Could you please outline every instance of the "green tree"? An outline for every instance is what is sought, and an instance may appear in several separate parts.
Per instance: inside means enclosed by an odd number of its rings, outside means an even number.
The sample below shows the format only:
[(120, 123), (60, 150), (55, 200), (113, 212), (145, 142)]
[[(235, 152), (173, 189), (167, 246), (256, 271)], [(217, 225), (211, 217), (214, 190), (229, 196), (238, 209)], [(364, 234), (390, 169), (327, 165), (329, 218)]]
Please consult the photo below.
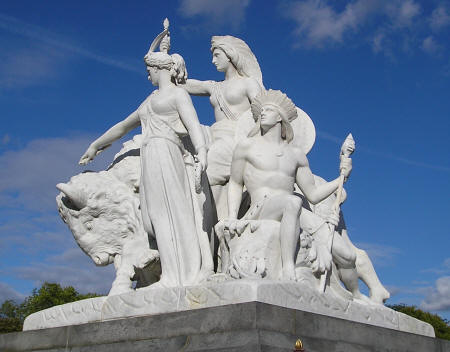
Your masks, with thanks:
[(397, 304), (395, 305), (386, 305), (390, 308), (418, 319), (426, 322), (433, 326), (435, 333), (436, 337), (443, 339), (450, 340), (450, 330), (449, 321), (440, 317), (439, 315), (423, 311), (418, 308), (414, 306), (410, 306), (403, 304)]
[(4, 302), (0, 308), (0, 333), (4, 333), (22, 330), (24, 320), (28, 315), (54, 306), (72, 302), (88, 298), (96, 297), (99, 295), (90, 293), (86, 294), (79, 294), (72, 286), (62, 287), (58, 284), (45, 282), (39, 289), (33, 289), (31, 296), (28, 296), (22, 303), (18, 304), (10, 300)]
[(23, 321), (20, 317), (20, 308), (18, 304), (11, 300), (7, 300), (1, 305), (0, 310), (0, 333), (4, 333), (18, 331), (22, 330)]

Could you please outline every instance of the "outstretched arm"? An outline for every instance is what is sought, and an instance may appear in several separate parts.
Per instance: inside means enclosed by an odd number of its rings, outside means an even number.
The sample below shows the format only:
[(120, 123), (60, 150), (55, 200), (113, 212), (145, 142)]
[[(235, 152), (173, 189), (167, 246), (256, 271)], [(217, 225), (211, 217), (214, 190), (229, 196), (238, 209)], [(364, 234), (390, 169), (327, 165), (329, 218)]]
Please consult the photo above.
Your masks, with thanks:
[(234, 151), (231, 166), (230, 178), (228, 186), (228, 210), (230, 219), (237, 219), (238, 214), (240, 206), (242, 200), (242, 196), (244, 184), (243, 176), (246, 162), (245, 158), (246, 146), (244, 145), (245, 141), (237, 145)]
[(203, 81), (192, 79), (188, 79), (185, 84), (179, 85), (179, 87), (181, 87), (185, 89), (189, 94), (196, 96), (210, 96), (211, 94), (212, 86), (214, 83), (214, 81)]
[(79, 164), (81, 165), (85, 165), (94, 159), (96, 155), (111, 145), (115, 141), (123, 136), (133, 129), (140, 125), (140, 120), (136, 110), (131, 114), (124, 120), (118, 123), (112, 127), (101, 136), (92, 143), (87, 150), (80, 159)]
[[(332, 181), (324, 183), (319, 186), (315, 184), (313, 175), (309, 167), (308, 161), (305, 155), (301, 154), (299, 157), (299, 166), (296, 175), (296, 182), (307, 199), (313, 204), (317, 204), (328, 197), (339, 188), (341, 176)], [(341, 163), (340, 169), (344, 177), (348, 177), (351, 171), (351, 158), (345, 158)]]

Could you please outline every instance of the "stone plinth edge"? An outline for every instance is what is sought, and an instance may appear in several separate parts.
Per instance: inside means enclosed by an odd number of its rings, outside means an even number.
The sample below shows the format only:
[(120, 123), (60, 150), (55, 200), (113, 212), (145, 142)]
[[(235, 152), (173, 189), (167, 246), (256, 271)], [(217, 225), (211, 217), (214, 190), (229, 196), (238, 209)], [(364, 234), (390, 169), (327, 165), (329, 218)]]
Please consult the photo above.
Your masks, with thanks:
[(124, 294), (114, 296), (94, 298), (54, 307), (30, 315), (25, 321), (24, 330), (31, 330), (112, 320), (130, 317), (147, 316), (212, 307), (252, 302), (258, 302), (347, 320), (426, 336), (434, 337), (434, 331), (431, 325), (380, 305), (372, 305), (359, 301), (350, 301), (342, 299), (328, 293), (320, 293), (307, 285), (297, 282), (287, 282), (263, 280), (232, 280), (219, 283), (212, 282), (199, 286), (167, 288), (148, 287)]

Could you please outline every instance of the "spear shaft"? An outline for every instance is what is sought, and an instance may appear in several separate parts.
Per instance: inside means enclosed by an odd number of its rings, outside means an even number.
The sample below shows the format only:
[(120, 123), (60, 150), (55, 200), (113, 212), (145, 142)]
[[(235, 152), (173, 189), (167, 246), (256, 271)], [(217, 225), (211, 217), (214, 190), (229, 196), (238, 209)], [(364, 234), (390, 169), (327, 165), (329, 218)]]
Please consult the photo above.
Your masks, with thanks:
[[(332, 211), (339, 214), (340, 210), (341, 199), (342, 199), (343, 186), (345, 178), (344, 174), (344, 170), (340, 170), (339, 183), (338, 188), (336, 194), (336, 198), (333, 206)], [(341, 160), (344, 156), (348, 158), (354, 152), (355, 146), (354, 148), (355, 143), (351, 132), (346, 138), (341, 148)], [(327, 248), (330, 253), (332, 253), (332, 249), (334, 238), (335, 228), (335, 224), (329, 224), (330, 236), (327, 244)], [(329, 270), (327, 270), (320, 276), (320, 282), (319, 286), (320, 288), (320, 292), (325, 292), (326, 282), (329, 275)]]

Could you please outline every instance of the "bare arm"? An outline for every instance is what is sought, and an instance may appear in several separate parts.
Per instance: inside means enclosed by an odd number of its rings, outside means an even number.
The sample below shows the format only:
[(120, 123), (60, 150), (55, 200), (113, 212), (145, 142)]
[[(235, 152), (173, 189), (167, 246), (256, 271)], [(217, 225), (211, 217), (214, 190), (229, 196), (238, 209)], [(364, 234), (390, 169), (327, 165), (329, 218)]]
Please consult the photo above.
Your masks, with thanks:
[(261, 92), (262, 88), (261, 86), (255, 79), (251, 78), (249, 80), (248, 78), (247, 93), (248, 97), (250, 102), (252, 102), (255, 97)]
[(246, 141), (237, 145), (234, 151), (231, 166), (230, 178), (228, 186), (228, 203), (229, 219), (237, 219), (238, 213), (242, 199), (243, 188), (244, 186), (244, 181), (243, 176), (246, 163), (245, 155), (247, 147), (243, 144)]
[(206, 143), (195, 108), (189, 95), (185, 90), (179, 89), (176, 95), (176, 104), (178, 112), (182, 121), (184, 125), (188, 131), (189, 135), (194, 146), (203, 169), (204, 171), (207, 165), (206, 162)]
[(135, 112), (131, 113), (127, 118), (113, 126), (91, 144), (87, 150), (80, 159), (79, 164), (85, 165), (92, 160), (97, 154), (105, 149), (111, 145), (115, 141), (123, 136), (133, 129), (140, 125), (140, 120), (136, 110)]
[(192, 79), (188, 79), (185, 84), (179, 86), (183, 88), (190, 94), (196, 96), (210, 96), (211, 94), (212, 86), (214, 83), (214, 81), (203, 81)]
[(308, 161), (305, 155), (300, 155), (300, 165), (297, 170), (296, 177), (296, 182), (302, 191), (305, 196), (312, 204), (316, 204), (330, 196), (334, 192), (336, 191), (339, 185), (339, 178), (321, 185), (316, 187), (313, 175), (309, 167)]

